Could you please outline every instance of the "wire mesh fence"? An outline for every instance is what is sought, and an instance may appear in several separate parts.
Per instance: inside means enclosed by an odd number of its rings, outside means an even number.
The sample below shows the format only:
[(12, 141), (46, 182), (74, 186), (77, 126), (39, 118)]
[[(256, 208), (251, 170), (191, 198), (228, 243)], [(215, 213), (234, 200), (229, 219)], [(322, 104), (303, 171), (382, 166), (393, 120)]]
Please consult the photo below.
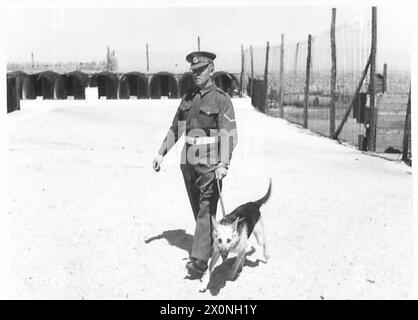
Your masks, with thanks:
[[(336, 89), (334, 102), (335, 106), (335, 117), (332, 121), (330, 109), (332, 97), (331, 90), (332, 52), (331, 47), (331, 29), (311, 36), (310, 49), (309, 70), (307, 70), (309, 50), (308, 36), (295, 43), (287, 43), (271, 46), (269, 52), (267, 81), (268, 91), (263, 83), (266, 60), (266, 47), (246, 48), (244, 52), (245, 70), (244, 84), (251, 96), (251, 83), (255, 83), (257, 88), (263, 92), (254, 93), (255, 106), (263, 110), (263, 103), (268, 105), (268, 112), (273, 115), (282, 117), (291, 122), (305, 126), (315, 132), (327, 136), (332, 136), (331, 123), (336, 128), (344, 120), (344, 124), (338, 138), (353, 145), (362, 147), (363, 139), (368, 133), (368, 124), (367, 115), (361, 114), (367, 111), (370, 99), (370, 70), (358, 92), (356, 90), (371, 53), (372, 22), (371, 16), (351, 24), (345, 23), (335, 27)], [(375, 93), (402, 96), (406, 106), (408, 93), (410, 86), (410, 59), (409, 52), (392, 47), (379, 50), (376, 56)], [(349, 107), (353, 107), (346, 121), (344, 116)], [(308, 85), (308, 96), (304, 93)], [(307, 110), (304, 114), (305, 98)], [(264, 94), (268, 94), (267, 100)]]

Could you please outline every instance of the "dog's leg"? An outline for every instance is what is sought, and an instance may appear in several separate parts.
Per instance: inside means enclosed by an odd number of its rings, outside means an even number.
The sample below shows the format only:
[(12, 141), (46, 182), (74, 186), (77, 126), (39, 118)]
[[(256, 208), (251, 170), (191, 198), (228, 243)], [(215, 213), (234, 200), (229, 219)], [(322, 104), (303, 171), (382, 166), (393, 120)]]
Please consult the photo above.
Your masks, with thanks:
[(220, 254), (219, 250), (215, 247), (213, 251), (212, 257), (211, 257), (208, 269), (209, 274), (209, 278), (210, 278), (214, 267), (215, 267), (218, 260), (220, 256)]
[(220, 256), (220, 253), (216, 246), (215, 246), (213, 250), (212, 257), (211, 255), (210, 261), (207, 272), (204, 275), (201, 282), (204, 284), (204, 288), (201, 289), (200, 292), (205, 292), (207, 288), (211, 278), (212, 272)]
[(244, 224), (239, 241), (237, 248), (238, 254), (232, 267), (232, 268), (228, 274), (228, 280), (232, 280), (235, 279), (238, 274), (242, 269), (243, 264), (245, 260), (246, 254), (247, 242), (248, 238), (247, 233), (247, 226), (248, 225)]
[(261, 218), (260, 216), (259, 223), (260, 221), (262, 239), (263, 245), (263, 253), (266, 260), (266, 263), (270, 256), (268, 252), (267, 243), (265, 236), (264, 226)]
[(233, 274), (233, 278), (236, 278), (238, 274), (242, 271), (243, 265), (245, 261), (245, 259), (247, 255), (246, 251), (244, 251), (239, 255), (237, 256), (236, 265), (236, 270), (234, 276)]
[(266, 242), (264, 228), (263, 223), (261, 217), (260, 217), (258, 221), (255, 225), (253, 231), (253, 233), (256, 239), (258, 244), (263, 247), (263, 254), (266, 262), (268, 261), (269, 257), (269, 255), (267, 251), (267, 244)]

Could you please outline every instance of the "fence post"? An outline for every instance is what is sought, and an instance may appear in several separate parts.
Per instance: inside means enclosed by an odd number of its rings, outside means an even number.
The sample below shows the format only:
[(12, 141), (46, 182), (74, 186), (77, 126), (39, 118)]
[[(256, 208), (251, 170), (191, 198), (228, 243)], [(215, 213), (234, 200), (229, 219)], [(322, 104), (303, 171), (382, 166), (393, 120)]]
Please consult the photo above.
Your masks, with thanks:
[(374, 152), (376, 149), (376, 119), (375, 96), (376, 92), (375, 83), (376, 66), (377, 34), (377, 7), (372, 7), (372, 36), (371, 40), (370, 69), (370, 117), (369, 121), (370, 129), (370, 135), (368, 138), (368, 150)]
[(364, 80), (366, 76), (370, 65), (371, 58), (369, 55), (369, 57), (358, 84), (355, 90), (354, 94), (352, 98), (349, 106), (344, 114), (340, 124), (335, 132), (333, 136), (333, 139), (337, 139), (353, 107), (355, 102), (358, 97), (359, 92), (362, 86)]
[(387, 89), (387, 65), (388, 64), (384, 63), (383, 70), (383, 93), (386, 93)]
[(309, 94), (310, 74), (311, 53), (311, 36), (309, 33), (308, 38), (307, 58), (306, 69), (305, 90), (304, 94), (305, 94), (304, 108), (303, 111), (304, 128), (308, 128), (308, 112)]
[(269, 53), (269, 43), (267, 40), (266, 51), (265, 65), (264, 76), (264, 110), (262, 111), (266, 112), (268, 111), (269, 105), (268, 86), (268, 71)]
[(331, 32), (330, 37), (331, 35), (331, 60), (332, 64), (331, 71), (331, 86), (330, 91), (331, 95), (330, 108), (330, 136), (332, 137), (335, 132), (335, 114), (336, 92), (336, 49), (335, 34), (336, 12), (336, 8), (333, 8), (332, 11)]
[(253, 56), (253, 48), (254, 47), (250, 46), (250, 50), (251, 66), (251, 82), (250, 91), (251, 97), (253, 97), (254, 83), (254, 73)]
[(240, 87), (239, 96), (242, 97), (243, 89), (244, 71), (244, 52), (243, 45), (241, 45), (241, 68), (240, 83)]
[(403, 144), (402, 157), (402, 161), (408, 163), (408, 162), (409, 140), (411, 127), (411, 89), (410, 87), (409, 94), (407, 108), (406, 113), (404, 129)]
[(315, 36), (312, 36), (311, 39), (311, 54), (310, 67), (310, 71), (313, 76), (313, 66), (314, 62), (315, 46)]
[(283, 99), (284, 93), (284, 61), (284, 34), (281, 34), (281, 38), (280, 55), (280, 75), (279, 82), (280, 80), (279, 95), (279, 113), (280, 119), (284, 117)]
[(106, 65), (105, 70), (108, 71), (109, 71), (110, 59), (110, 50), (109, 46), (107, 46), (106, 61)]
[(297, 78), (297, 73), (298, 57), (299, 45), (299, 41), (296, 45), (295, 61), (294, 69), (295, 77), (295, 82)]

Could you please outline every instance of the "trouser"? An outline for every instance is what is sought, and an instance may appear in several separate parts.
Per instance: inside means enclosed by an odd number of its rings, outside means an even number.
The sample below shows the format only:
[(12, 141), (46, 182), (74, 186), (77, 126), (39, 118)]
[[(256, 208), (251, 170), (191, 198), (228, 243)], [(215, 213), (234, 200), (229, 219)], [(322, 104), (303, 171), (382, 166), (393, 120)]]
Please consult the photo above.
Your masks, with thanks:
[[(219, 194), (214, 171), (206, 172), (214, 167), (212, 165), (194, 164), (180, 164), (186, 188), (192, 209), (196, 223), (196, 225), (190, 257), (203, 260), (204, 261), (208, 261), (210, 257), (212, 248), (212, 228), (211, 215), (216, 217), (217, 205)], [(222, 185), (222, 181), (220, 181), (220, 186)]]

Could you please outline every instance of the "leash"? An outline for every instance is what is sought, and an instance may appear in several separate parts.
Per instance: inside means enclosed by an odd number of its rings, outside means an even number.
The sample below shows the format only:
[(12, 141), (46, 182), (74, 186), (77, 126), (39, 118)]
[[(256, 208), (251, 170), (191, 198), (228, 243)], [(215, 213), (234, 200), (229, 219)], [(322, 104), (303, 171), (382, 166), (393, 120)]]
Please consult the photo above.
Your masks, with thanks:
[(199, 180), (203, 177), (203, 175), (208, 173), (213, 172), (213, 178), (202, 186), (200, 187), (204, 188), (208, 186), (213, 180), (214, 179), (216, 180), (217, 188), (218, 188), (219, 198), (221, 203), (221, 207), (223, 216), (224, 218), (226, 216), (224, 203), (220, 186), (220, 180), (215, 177), (215, 173), (214, 171), (220, 166), (215, 166), (202, 173), (196, 180), (196, 184), (197, 184)]
[(216, 178), (214, 179), (216, 179), (218, 191), (221, 204), (221, 205), (223, 216), (224, 217), (226, 216), (224, 204), (221, 190), (220, 185), (220, 180)]

